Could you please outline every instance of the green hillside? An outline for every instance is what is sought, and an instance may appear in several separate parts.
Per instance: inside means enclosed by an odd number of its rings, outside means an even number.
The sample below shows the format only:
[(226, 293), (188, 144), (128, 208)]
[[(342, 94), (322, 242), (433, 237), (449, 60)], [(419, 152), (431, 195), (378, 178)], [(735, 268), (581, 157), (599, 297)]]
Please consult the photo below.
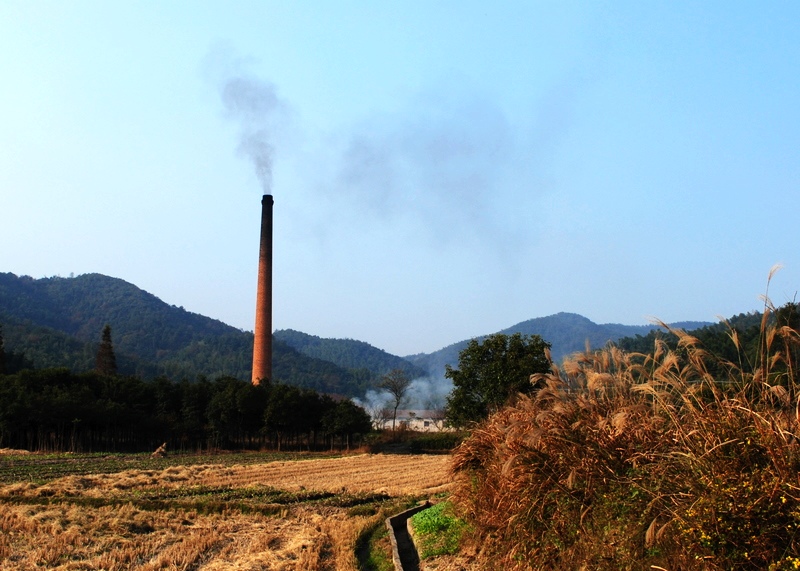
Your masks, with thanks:
[(274, 336), (276, 340), (283, 342), (307, 356), (331, 362), (343, 368), (354, 370), (366, 370), (377, 378), (395, 369), (403, 370), (410, 378), (424, 376), (426, 371), (415, 366), (408, 361), (400, 357), (392, 355), (365, 342), (351, 339), (338, 339), (324, 338), (289, 329), (275, 331)]
[[(155, 296), (123, 280), (98, 274), (87, 274), (71, 278), (54, 277), (38, 279), (0, 272), (0, 319), (7, 351), (23, 355), (37, 368), (66, 367), (78, 373), (92, 370), (101, 332), (106, 323), (110, 325), (120, 373), (145, 378), (164, 376), (174, 380), (226, 376), (247, 380), (251, 376), (253, 333), (243, 331), (218, 321), (163, 302)], [(369, 386), (370, 376), (362, 371), (352, 371), (325, 360), (307, 356), (277, 340), (273, 345), (274, 357), (273, 371), (276, 382), (348, 396), (361, 396)]]
[[(250, 379), (253, 337), (251, 333), (169, 304), (123, 280), (98, 274), (89, 274), (68, 278), (55, 277), (38, 279), (0, 272), (0, 319), (7, 351), (23, 356), (37, 368), (66, 367), (78, 373), (92, 370), (103, 326), (110, 324), (120, 373), (146, 379), (162, 376), (175, 380), (228, 376), (243, 380)], [(455, 365), (468, 340), (453, 344), (432, 353), (400, 358), (360, 341), (348, 339), (326, 339), (289, 329), (275, 332), (273, 371), (276, 382), (344, 396), (362, 396), (389, 370), (401, 368), (411, 377), (430, 376), (436, 378), (443, 376), (445, 364)], [(645, 338), (656, 326), (599, 325), (580, 315), (560, 313), (550, 316), (524, 321), (499, 332), (506, 334), (536, 334), (552, 344), (552, 354), (557, 363), (566, 355), (583, 349), (587, 341), (594, 349), (622, 338)], [(683, 323), (676, 326), (691, 330), (709, 324), (703, 323)]]

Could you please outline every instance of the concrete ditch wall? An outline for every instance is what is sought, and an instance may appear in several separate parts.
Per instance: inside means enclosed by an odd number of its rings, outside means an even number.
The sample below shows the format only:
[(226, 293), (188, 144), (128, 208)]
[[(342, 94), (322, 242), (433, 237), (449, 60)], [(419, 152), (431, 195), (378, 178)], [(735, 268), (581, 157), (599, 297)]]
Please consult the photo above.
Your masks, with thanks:
[(420, 561), (416, 548), (408, 531), (407, 524), (409, 518), (421, 511), (428, 508), (433, 504), (427, 501), (422, 504), (386, 519), (386, 523), (389, 533), (390, 540), (392, 548), (392, 554), (395, 571), (419, 571), (419, 565)]

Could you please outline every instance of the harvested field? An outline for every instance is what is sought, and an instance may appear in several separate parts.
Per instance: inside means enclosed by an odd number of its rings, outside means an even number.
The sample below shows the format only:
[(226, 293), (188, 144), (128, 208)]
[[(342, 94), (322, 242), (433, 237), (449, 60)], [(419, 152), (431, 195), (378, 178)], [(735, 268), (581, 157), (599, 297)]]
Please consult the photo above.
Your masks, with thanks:
[(0, 496), (13, 495), (71, 495), (104, 496), (110, 493), (128, 490), (141, 490), (151, 488), (180, 488), (192, 486), (241, 488), (255, 486), (270, 486), (289, 491), (310, 490), (338, 493), (372, 493), (393, 496), (434, 494), (444, 491), (449, 484), (447, 474), (449, 457), (421, 455), (363, 455), (338, 458), (272, 462), (262, 464), (225, 466), (221, 465), (174, 466), (161, 470), (127, 470), (119, 473), (72, 476), (64, 477), (42, 485), (24, 484), (20, 483), (0, 487)]
[(42, 568), (62, 570), (107, 569), (181, 569), (224, 570), (267, 569), (281, 571), (313, 569), (356, 571), (355, 544), (362, 531), (381, 521), (389, 513), (448, 488), (448, 456), (362, 455), (358, 456), (226, 466), (221, 464), (173, 466), (160, 470), (126, 470), (120, 473), (71, 475), (43, 483), (17, 482), (0, 486), (0, 571)]

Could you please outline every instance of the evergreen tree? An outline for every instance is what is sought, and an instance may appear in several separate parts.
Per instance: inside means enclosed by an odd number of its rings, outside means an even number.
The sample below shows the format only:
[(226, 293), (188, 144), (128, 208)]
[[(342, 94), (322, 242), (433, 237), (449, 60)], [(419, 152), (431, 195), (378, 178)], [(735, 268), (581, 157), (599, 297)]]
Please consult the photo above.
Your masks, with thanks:
[(96, 362), (95, 369), (99, 374), (107, 376), (114, 376), (117, 372), (117, 365), (112, 342), (110, 325), (106, 324), (102, 333), (102, 339), (96, 357)]
[(0, 374), (6, 374), (6, 359), (4, 347), (4, 341), (3, 336), (2, 325), (0, 325)]

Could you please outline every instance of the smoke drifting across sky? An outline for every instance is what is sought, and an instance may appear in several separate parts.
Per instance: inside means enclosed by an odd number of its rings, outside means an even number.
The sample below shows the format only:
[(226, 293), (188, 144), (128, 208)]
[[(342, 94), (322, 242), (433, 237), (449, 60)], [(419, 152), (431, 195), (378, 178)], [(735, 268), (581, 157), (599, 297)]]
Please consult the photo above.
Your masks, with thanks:
[(208, 55), (207, 66), (215, 62), (223, 67), (216, 72), (219, 91), (226, 117), (236, 123), (240, 131), (237, 152), (251, 161), (264, 194), (272, 194), (273, 168), (277, 139), (287, 112), (287, 106), (278, 96), (276, 87), (272, 83), (253, 76), (243, 70), (242, 60), (232, 59), (227, 52), (219, 50)]
[(349, 207), (336, 209), (344, 216), (332, 220), (330, 207), (315, 213), (308, 209), (301, 215), (307, 219), (300, 225), (313, 227), (318, 238), (337, 232), (335, 224), (356, 224), (366, 228), (372, 220), (378, 232), (413, 234), (416, 246), (437, 249), (465, 244), (479, 247), (494, 262), (514, 266), (523, 237), (535, 223), (528, 218), (530, 203), (543, 195), (537, 161), (531, 159), (546, 142), (540, 134), (530, 135), (536, 126), (512, 125), (499, 103), (466, 82), (451, 77), (409, 95), (392, 110), (368, 110), (348, 124), (339, 124), (332, 133), (306, 132), (302, 150), (285, 139), (293, 139), (293, 105), (278, 96), (279, 86), (247, 71), (253, 61), (234, 55), (230, 48), (214, 48), (206, 58), (206, 69), (219, 91), (225, 117), (235, 123), (239, 130), (238, 152), (251, 160), (264, 193), (272, 193), (274, 159), (278, 152), (286, 159), (281, 168), (289, 170), (294, 160), (293, 193), (313, 189), (320, 203), (345, 200)]
[(439, 243), (454, 238), (506, 235), (513, 220), (502, 219), (503, 177), (508, 171), (516, 168), (515, 134), (501, 109), (493, 102), (476, 94), (456, 92), (452, 94), (426, 93), (405, 104), (399, 112), (375, 115), (354, 128), (341, 152), (339, 170), (335, 177), (339, 189), (371, 210), (372, 214), (392, 220), (405, 214), (417, 218), (423, 228)]
[[(541, 203), (548, 198), (546, 157), (552, 155), (570, 122), (562, 121), (553, 129), (553, 116), (569, 115), (568, 110), (554, 113), (546, 92), (526, 121), (514, 120), (507, 104), (457, 72), (397, 94), (392, 104), (367, 107), (321, 130), (317, 124), (301, 125), (303, 94), (295, 92), (292, 101), (279, 96), (280, 86), (269, 80), (269, 67), (219, 49), (210, 53), (225, 117), (238, 125), (238, 151), (252, 160), (265, 193), (271, 193), (273, 174), (281, 196), (276, 202), (276, 300), (294, 299), (297, 310), (282, 301), (276, 304), (276, 327), (281, 328), (282, 311), (303, 313), (294, 326), (325, 336), (353, 337), (360, 319), (370, 320), (379, 311), (387, 322), (400, 323), (405, 317), (386, 293), (406, 283), (402, 294), (427, 304), (433, 290), (457, 287), (459, 292), (448, 303), (474, 309), (450, 318), (452, 328), (469, 329), (468, 323), (492, 311), (486, 300), (495, 294), (488, 276), (503, 280), (508, 288), (518, 289), (531, 263), (531, 251), (543, 232)], [(312, 290), (311, 283), (326, 284), (322, 292)], [(337, 323), (336, 329), (322, 329), (322, 322)], [(570, 106), (569, 98), (558, 97), (561, 107)], [(366, 277), (362, 268), (374, 268)], [(543, 113), (551, 123), (542, 125)]]

